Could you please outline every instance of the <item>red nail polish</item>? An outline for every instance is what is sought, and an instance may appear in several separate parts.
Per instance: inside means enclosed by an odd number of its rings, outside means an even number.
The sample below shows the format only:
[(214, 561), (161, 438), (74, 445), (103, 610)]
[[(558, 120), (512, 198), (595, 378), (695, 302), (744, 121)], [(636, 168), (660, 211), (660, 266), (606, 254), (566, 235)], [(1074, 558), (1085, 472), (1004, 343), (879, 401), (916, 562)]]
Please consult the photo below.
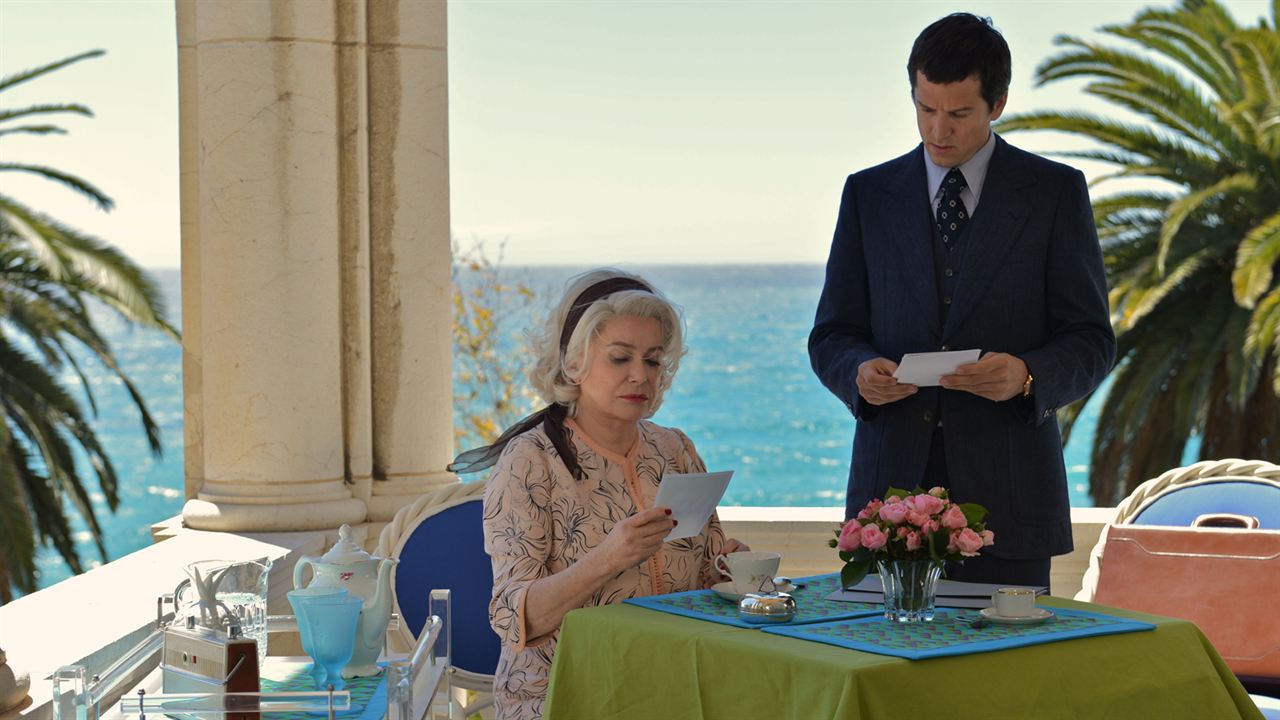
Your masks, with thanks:
[(673, 527), (678, 525), (678, 520), (673, 520)]
[(665, 512), (666, 515), (670, 515), (672, 514), (672, 510), (670, 509), (666, 509)]

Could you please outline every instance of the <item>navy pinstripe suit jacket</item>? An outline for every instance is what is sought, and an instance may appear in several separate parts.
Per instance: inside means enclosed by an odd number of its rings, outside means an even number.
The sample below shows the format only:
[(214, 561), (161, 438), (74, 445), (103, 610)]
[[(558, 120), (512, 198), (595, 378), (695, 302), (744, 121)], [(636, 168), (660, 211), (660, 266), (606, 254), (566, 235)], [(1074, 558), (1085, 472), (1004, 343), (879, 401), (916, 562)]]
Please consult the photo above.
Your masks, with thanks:
[[(857, 419), (847, 497), (847, 517), (891, 486), (911, 489), (922, 481), (934, 427), (942, 419), (952, 498), (986, 505), (997, 543), (987, 552), (1004, 558), (1037, 558), (1072, 550), (1069, 501), (1056, 409), (1094, 389), (1107, 375), (1115, 358), (1115, 338), (1110, 323), (1104, 271), (1085, 180), (1078, 170), (1018, 149), (997, 137), (979, 204), (965, 230), (966, 249), (945, 325), (941, 322), (932, 248), (933, 224), (921, 146), (896, 159), (850, 176), (845, 186), (809, 348), (812, 367), (825, 386), (847, 405)], [(928, 387), (896, 403), (875, 407), (860, 398), (855, 381), (859, 364), (880, 355), (899, 363), (904, 353), (936, 351), (945, 348), (1011, 353), (1023, 359), (1035, 379), (1033, 396), (996, 403), (969, 393)]]

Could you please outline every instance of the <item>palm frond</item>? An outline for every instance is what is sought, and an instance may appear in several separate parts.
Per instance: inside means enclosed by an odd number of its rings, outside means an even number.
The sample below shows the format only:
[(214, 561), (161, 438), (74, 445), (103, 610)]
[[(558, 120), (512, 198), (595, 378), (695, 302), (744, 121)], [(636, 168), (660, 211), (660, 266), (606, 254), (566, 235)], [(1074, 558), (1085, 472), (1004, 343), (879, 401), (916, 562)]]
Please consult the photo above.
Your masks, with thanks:
[(94, 116), (93, 112), (86, 106), (75, 103), (60, 103), (56, 104), (41, 104), (13, 110), (0, 110), (0, 123), (27, 116), (60, 113), (70, 113), (90, 117)]
[(1000, 132), (1051, 130), (1081, 135), (1143, 157), (1152, 166), (1174, 168), (1178, 182), (1193, 183), (1214, 179), (1218, 172), (1218, 158), (1193, 148), (1191, 143), (1155, 132), (1144, 126), (1123, 123), (1087, 113), (1046, 111), (1019, 114), (998, 121), (996, 128)]
[(1172, 245), (1184, 223), (1195, 213), (1202, 210), (1207, 203), (1231, 192), (1249, 192), (1257, 187), (1257, 179), (1253, 174), (1239, 173), (1224, 178), (1204, 188), (1187, 194), (1171, 203), (1160, 233), (1157, 260), (1157, 268), (1162, 274)]
[(1280, 260), (1280, 211), (1278, 211), (1252, 229), (1244, 238), (1240, 244), (1236, 255), (1235, 269), (1232, 275), (1232, 285), (1236, 300), (1243, 308), (1253, 308), (1258, 298), (1271, 286), (1274, 265)]
[(1111, 100), (1173, 131), (1195, 140), (1205, 150), (1222, 158), (1240, 147), (1233, 142), (1234, 131), (1221, 121), (1219, 109), (1205, 99), (1179, 75), (1143, 57), (1127, 51), (1116, 50), (1071, 37), (1059, 37), (1056, 43), (1074, 48), (1044, 61), (1037, 70), (1037, 85), (1063, 79), (1080, 77), (1105, 78), (1107, 82), (1093, 82), (1086, 86), (1086, 92)]
[(105, 50), (98, 49), (82, 53), (42, 66), (33, 69), (25, 70), (15, 74), (3, 76), (0, 80), (0, 91), (6, 90), (25, 82), (78, 62), (105, 54)]
[(102, 241), (77, 232), (25, 207), (12, 198), (0, 194), (0, 217), (7, 216), (17, 221), (15, 228), (33, 251), (36, 264), (42, 265), (52, 280), (74, 290), (83, 292), (105, 303), (127, 320), (158, 329), (177, 339), (177, 331), (168, 320), (163, 298), (159, 290), (142, 269), (113, 247)]
[(7, 135), (22, 134), (42, 135), (57, 134), (66, 134), (66, 130), (57, 126), (49, 125), (25, 125), (9, 128), (0, 129), (0, 137)]
[(1121, 313), (1120, 325), (1130, 329), (1148, 315), (1174, 291), (1182, 287), (1200, 271), (1206, 267), (1211, 256), (1211, 250), (1203, 249), (1193, 254), (1180, 263), (1173, 271), (1163, 276), (1159, 283), (1142, 291), (1135, 290), (1125, 301)]
[[(1245, 336), (1244, 352), (1250, 361), (1261, 366), (1269, 352), (1276, 357), (1280, 357), (1280, 286), (1270, 292), (1257, 303), (1251, 316)], [(1272, 379), (1273, 391), (1280, 397), (1280, 366)]]
[(32, 173), (63, 185), (87, 197), (105, 211), (110, 211), (114, 206), (114, 201), (104, 193), (90, 183), (76, 176), (65, 173), (52, 168), (41, 166), (18, 163), (5, 162), (0, 164), (0, 171), (18, 171)]
[(14, 444), (5, 419), (0, 415), (0, 599), (7, 601), (11, 595), (9, 588), (14, 587), (25, 593), (34, 592), (36, 579), (35, 552), (35, 530), (31, 522), (30, 503), (19, 476), (19, 465), (26, 466), (26, 457), (15, 452), (21, 453), (21, 448)]

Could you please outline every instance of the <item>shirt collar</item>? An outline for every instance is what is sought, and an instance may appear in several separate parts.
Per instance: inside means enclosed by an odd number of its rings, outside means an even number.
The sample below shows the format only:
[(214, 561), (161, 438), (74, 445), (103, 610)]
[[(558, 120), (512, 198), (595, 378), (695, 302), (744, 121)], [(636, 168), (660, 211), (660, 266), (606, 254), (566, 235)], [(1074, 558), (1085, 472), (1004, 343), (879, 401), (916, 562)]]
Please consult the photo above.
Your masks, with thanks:
[[(980, 197), (985, 178), (995, 146), (995, 132), (989, 132), (988, 140), (970, 159), (963, 163), (959, 167), (964, 177), (967, 187), (972, 194), (976, 205)], [(921, 149), (925, 165), (930, 199), (936, 198), (940, 187), (950, 168), (937, 165), (931, 159), (927, 150)]]

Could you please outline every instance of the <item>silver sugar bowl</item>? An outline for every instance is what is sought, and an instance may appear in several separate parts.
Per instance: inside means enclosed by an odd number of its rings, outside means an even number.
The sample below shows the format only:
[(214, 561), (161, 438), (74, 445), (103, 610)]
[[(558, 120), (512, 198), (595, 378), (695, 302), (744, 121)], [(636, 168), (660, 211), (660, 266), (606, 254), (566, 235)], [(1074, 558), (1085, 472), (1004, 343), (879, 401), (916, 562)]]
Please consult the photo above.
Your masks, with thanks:
[(791, 594), (779, 592), (759, 592), (745, 594), (738, 604), (738, 617), (745, 622), (755, 624), (784, 623), (794, 619), (797, 611), (796, 601)]

